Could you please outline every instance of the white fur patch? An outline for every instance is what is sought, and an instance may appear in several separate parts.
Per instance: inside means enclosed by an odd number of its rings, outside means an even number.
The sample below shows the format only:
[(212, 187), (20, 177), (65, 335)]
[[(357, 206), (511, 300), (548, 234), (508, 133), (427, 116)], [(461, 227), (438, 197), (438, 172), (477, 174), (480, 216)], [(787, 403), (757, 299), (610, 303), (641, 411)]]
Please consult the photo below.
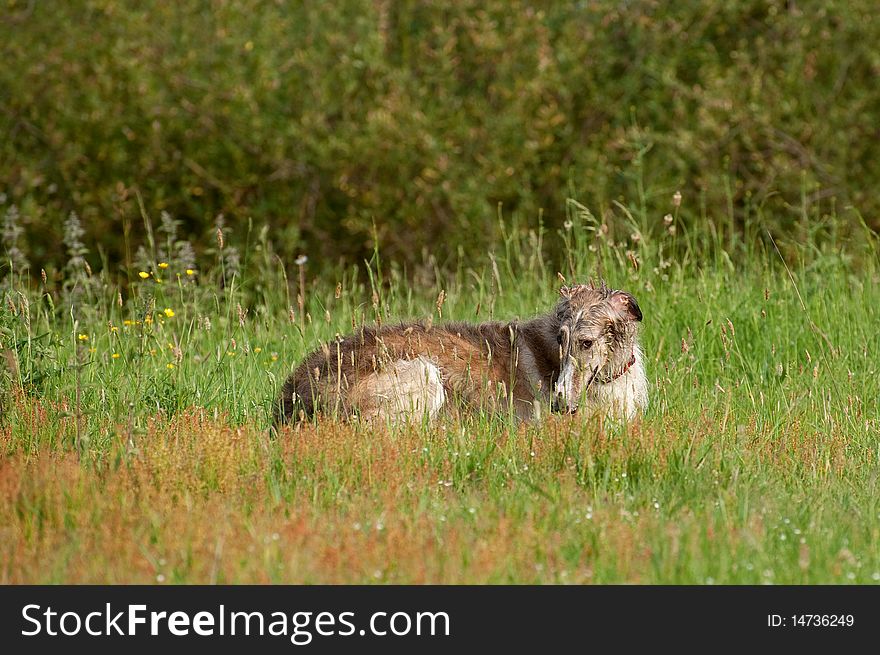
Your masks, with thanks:
[(609, 383), (594, 385), (588, 390), (588, 397), (595, 405), (605, 408), (609, 416), (620, 419), (633, 420), (640, 411), (644, 411), (648, 404), (648, 387), (643, 354), (640, 348), (636, 344), (633, 354), (635, 359), (634, 363), (625, 374)]
[(446, 397), (442, 382), (440, 368), (425, 358), (419, 357), (412, 360), (399, 360), (394, 363), (389, 371), (376, 374), (370, 382), (371, 391), (377, 400), (372, 412), (368, 412), (367, 418), (386, 418), (403, 421), (418, 420), (426, 416), (433, 419), (444, 404)]

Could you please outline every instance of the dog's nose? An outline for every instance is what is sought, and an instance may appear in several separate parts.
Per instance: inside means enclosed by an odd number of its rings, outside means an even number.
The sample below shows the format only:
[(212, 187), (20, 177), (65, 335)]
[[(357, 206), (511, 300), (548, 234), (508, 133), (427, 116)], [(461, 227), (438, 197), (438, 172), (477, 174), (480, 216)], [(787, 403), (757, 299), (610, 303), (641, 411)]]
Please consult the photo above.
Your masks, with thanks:
[(564, 407), (554, 403), (551, 406), (552, 412), (572, 415), (576, 414), (578, 410), (578, 406), (570, 407)]
[(576, 406), (567, 406), (564, 401), (563, 394), (559, 393), (553, 400), (551, 404), (551, 411), (555, 413), (559, 413), (576, 414), (578, 407)]

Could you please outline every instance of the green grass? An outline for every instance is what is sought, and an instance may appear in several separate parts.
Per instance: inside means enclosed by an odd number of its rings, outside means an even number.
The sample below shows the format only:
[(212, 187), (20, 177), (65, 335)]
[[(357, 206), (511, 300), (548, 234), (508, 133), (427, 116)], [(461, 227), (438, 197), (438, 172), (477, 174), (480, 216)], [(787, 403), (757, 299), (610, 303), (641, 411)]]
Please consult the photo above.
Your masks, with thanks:
[[(273, 254), (271, 235), (240, 229), (241, 267), (236, 275), (228, 269), (230, 243), (225, 241), (191, 276), (158, 253), (147, 274), (70, 273), (64, 288), (48, 288), (8, 271), (0, 327), (5, 363), (0, 445), (0, 582), (418, 582), (871, 583), (880, 580), (880, 427), (878, 370), (880, 285), (876, 236), (866, 229), (861, 238), (842, 242), (836, 230), (838, 216), (805, 214), (795, 233), (772, 242), (756, 216), (751, 234), (733, 232), (707, 217), (699, 230), (671, 223), (623, 207), (604, 224), (578, 203), (569, 202), (569, 226), (556, 233), (509, 218), (500, 219), (502, 239), (489, 257), (440, 271), (429, 259), (416, 270), (402, 270), (374, 256), (366, 265), (310, 276), (311, 261), (287, 274)], [(548, 310), (556, 300), (557, 270), (569, 280), (598, 275), (636, 295), (644, 314), (642, 340), (648, 363), (651, 408), (629, 427), (558, 415), (532, 425), (478, 415), (409, 429), (351, 426), (325, 420), (271, 438), (267, 429), (279, 385), (299, 359), (321, 342), (365, 322), (432, 317), (434, 321), (524, 317)], [(564, 241), (562, 261), (544, 259), (547, 240)]]

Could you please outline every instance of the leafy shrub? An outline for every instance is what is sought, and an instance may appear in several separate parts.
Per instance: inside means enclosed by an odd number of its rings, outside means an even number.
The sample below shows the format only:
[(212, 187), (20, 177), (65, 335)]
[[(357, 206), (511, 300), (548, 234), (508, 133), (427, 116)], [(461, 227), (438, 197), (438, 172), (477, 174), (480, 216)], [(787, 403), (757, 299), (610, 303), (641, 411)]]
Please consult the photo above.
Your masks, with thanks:
[(92, 240), (100, 241), (109, 261), (132, 263), (128, 244), (143, 237), (138, 195), (151, 216), (165, 210), (182, 222), (182, 231), (209, 247), (218, 213), (232, 225), (251, 219), (279, 236), (275, 248), (287, 257), (307, 250), (315, 261), (357, 261), (370, 252), (377, 236), (387, 257), (416, 262), (426, 247), (439, 256), (482, 251), (495, 238), (497, 205), (557, 227), (566, 219), (562, 199), (573, 192), (604, 211), (613, 211), (615, 199), (637, 197), (644, 225), (659, 224), (674, 190), (702, 199), (704, 209), (682, 214), (681, 221), (705, 229), (721, 218), (740, 229), (763, 207), (777, 229), (790, 229), (807, 206), (830, 196), (862, 208), (870, 225), (878, 227), (880, 93), (877, 13), (871, 0), (823, 3), (770, 1), (662, 3), (648, 0), (547, 3), (470, 0), (456, 2), (349, 0), (333, 4), (274, 1), (142, 3), (119, 0), (74, 0), (62, 3), (9, 2), (0, 19), (9, 36), (0, 40), (0, 190), (22, 210), (34, 263), (57, 259), (64, 227), (52, 218), (77, 211)]

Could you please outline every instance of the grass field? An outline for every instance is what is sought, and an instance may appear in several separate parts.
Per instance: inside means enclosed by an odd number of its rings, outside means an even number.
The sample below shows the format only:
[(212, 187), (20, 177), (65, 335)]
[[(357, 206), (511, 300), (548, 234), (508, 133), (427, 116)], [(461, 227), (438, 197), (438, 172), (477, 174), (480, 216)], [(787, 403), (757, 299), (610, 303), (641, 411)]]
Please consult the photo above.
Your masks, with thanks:
[[(678, 202), (671, 199), (665, 221), (621, 206), (603, 220), (570, 201), (569, 220), (558, 235), (504, 216), (498, 246), (486, 259), (441, 269), (428, 257), (418, 270), (401, 270), (375, 256), (365, 266), (311, 274), (315, 261), (289, 263), (290, 280), (273, 252), (271, 234), (239, 227), (194, 266), (166, 218), (145, 247), (143, 265), (123, 272), (87, 270), (74, 222), (68, 224), (69, 268), (42, 281), (37, 263), (28, 278), (13, 264), (5, 270), (0, 340), (4, 356), (0, 445), (0, 583), (869, 583), (880, 581), (880, 370), (880, 275), (876, 234), (839, 235), (835, 212), (805, 210), (797, 229), (772, 241), (755, 216), (749, 235), (729, 230), (724, 219), (704, 216), (698, 232), (677, 223)], [(463, 320), (524, 317), (550, 309), (556, 298), (557, 270), (569, 280), (598, 275), (636, 295), (644, 314), (642, 339), (649, 367), (651, 409), (628, 427), (568, 416), (551, 416), (538, 424), (519, 424), (507, 417), (473, 416), (410, 429), (352, 426), (325, 420), (270, 437), (269, 416), (280, 384), (304, 353), (356, 324), (416, 317)], [(542, 248), (551, 239), (565, 240), (565, 261), (545, 261)]]

